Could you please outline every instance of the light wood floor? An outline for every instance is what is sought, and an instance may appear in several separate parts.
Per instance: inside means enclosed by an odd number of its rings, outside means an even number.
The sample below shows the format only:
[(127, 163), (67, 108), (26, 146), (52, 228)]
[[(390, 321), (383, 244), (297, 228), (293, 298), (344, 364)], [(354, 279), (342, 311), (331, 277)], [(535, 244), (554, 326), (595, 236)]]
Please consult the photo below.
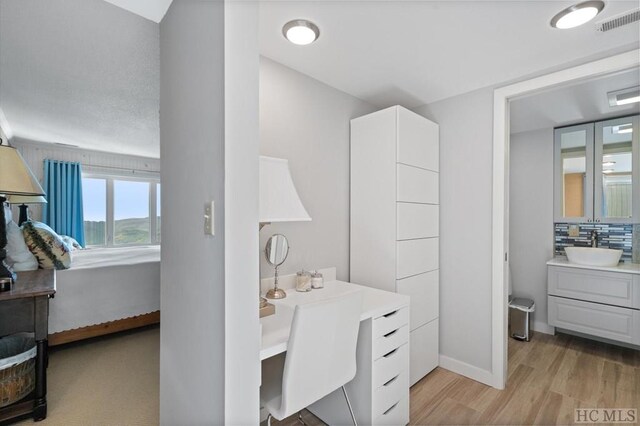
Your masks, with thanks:
[[(575, 408), (640, 408), (640, 351), (620, 347), (562, 334), (552, 336), (535, 332), (531, 342), (519, 342), (509, 338), (509, 373), (506, 389), (501, 391), (443, 369), (438, 368), (411, 388), (410, 425), (455, 425), (462, 424), (485, 425), (562, 425), (573, 424)], [(306, 410), (302, 416), (309, 426), (324, 424)], [(294, 416), (280, 423), (284, 425), (297, 425), (297, 420)]]

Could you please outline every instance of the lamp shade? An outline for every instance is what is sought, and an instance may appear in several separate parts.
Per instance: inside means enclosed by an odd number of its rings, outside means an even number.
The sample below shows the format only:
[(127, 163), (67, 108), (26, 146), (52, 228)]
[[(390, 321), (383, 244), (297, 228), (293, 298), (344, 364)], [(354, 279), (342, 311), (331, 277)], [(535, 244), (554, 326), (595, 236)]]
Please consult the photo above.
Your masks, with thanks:
[(46, 204), (47, 202), (44, 196), (38, 196), (40, 195), (35, 196), (15, 195), (9, 195), (6, 200), (11, 204)]
[(0, 194), (9, 195), (45, 195), (44, 191), (31, 171), (18, 151), (14, 147), (2, 145), (0, 148)]
[(260, 177), (259, 190), (259, 217), (261, 223), (287, 222), (300, 221), (311, 221), (311, 217), (309, 216), (302, 203), (295, 188), (289, 169), (288, 160), (264, 156), (260, 156), (259, 177)]

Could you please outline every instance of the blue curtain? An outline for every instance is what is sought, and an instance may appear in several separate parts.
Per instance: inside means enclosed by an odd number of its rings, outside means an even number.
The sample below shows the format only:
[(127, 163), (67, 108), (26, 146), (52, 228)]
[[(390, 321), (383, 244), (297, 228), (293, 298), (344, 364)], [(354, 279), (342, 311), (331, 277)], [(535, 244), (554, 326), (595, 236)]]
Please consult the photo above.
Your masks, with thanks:
[(82, 172), (80, 163), (51, 160), (44, 160), (44, 189), (47, 195), (48, 204), (44, 204), (43, 213), (43, 221), (59, 234), (70, 236), (77, 240), (80, 245), (85, 246), (82, 189)]

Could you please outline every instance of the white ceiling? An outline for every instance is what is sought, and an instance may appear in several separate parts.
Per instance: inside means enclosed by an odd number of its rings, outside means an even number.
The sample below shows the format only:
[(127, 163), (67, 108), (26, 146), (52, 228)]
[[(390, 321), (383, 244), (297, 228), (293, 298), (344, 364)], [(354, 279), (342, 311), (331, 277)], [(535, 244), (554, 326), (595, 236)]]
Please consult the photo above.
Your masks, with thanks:
[(610, 107), (607, 96), (607, 92), (640, 85), (640, 71), (636, 69), (630, 71), (596, 79), (579, 84), (548, 91), (538, 94), (515, 100), (511, 102), (510, 118), (511, 134), (541, 129), (545, 129), (620, 116), (640, 113), (640, 103), (614, 107)]
[(0, 107), (15, 138), (74, 145), (84, 148), (152, 157), (159, 157), (159, 25), (100, 0), (0, 0)]
[[(637, 48), (640, 40), (640, 24), (636, 23), (605, 33), (595, 32), (594, 22), (569, 30), (559, 30), (549, 27), (551, 16), (576, 1), (533, 1), (263, 1), (260, 10), (260, 45), (262, 54), (343, 91), (380, 107), (396, 104), (413, 107), (515, 79), (587, 57), (596, 56), (622, 47)], [(281, 35), (282, 25), (294, 18), (308, 18), (319, 26), (321, 33), (317, 42), (307, 46), (295, 46)], [(598, 20), (638, 7), (636, 1), (608, 1)]]
[(156, 23), (161, 21), (173, 0), (104, 0), (112, 4), (129, 11), (148, 19)]

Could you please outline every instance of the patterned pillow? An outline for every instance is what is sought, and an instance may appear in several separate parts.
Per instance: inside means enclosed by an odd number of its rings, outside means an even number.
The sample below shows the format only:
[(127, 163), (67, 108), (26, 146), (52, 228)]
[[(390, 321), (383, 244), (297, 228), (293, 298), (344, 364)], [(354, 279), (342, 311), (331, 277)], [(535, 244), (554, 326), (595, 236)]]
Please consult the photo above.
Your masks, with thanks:
[(40, 268), (45, 269), (68, 269), (71, 264), (71, 257), (69, 248), (55, 231), (50, 228), (46, 224), (34, 221), (26, 221), (22, 227), (25, 241), (29, 249), (37, 259)]

